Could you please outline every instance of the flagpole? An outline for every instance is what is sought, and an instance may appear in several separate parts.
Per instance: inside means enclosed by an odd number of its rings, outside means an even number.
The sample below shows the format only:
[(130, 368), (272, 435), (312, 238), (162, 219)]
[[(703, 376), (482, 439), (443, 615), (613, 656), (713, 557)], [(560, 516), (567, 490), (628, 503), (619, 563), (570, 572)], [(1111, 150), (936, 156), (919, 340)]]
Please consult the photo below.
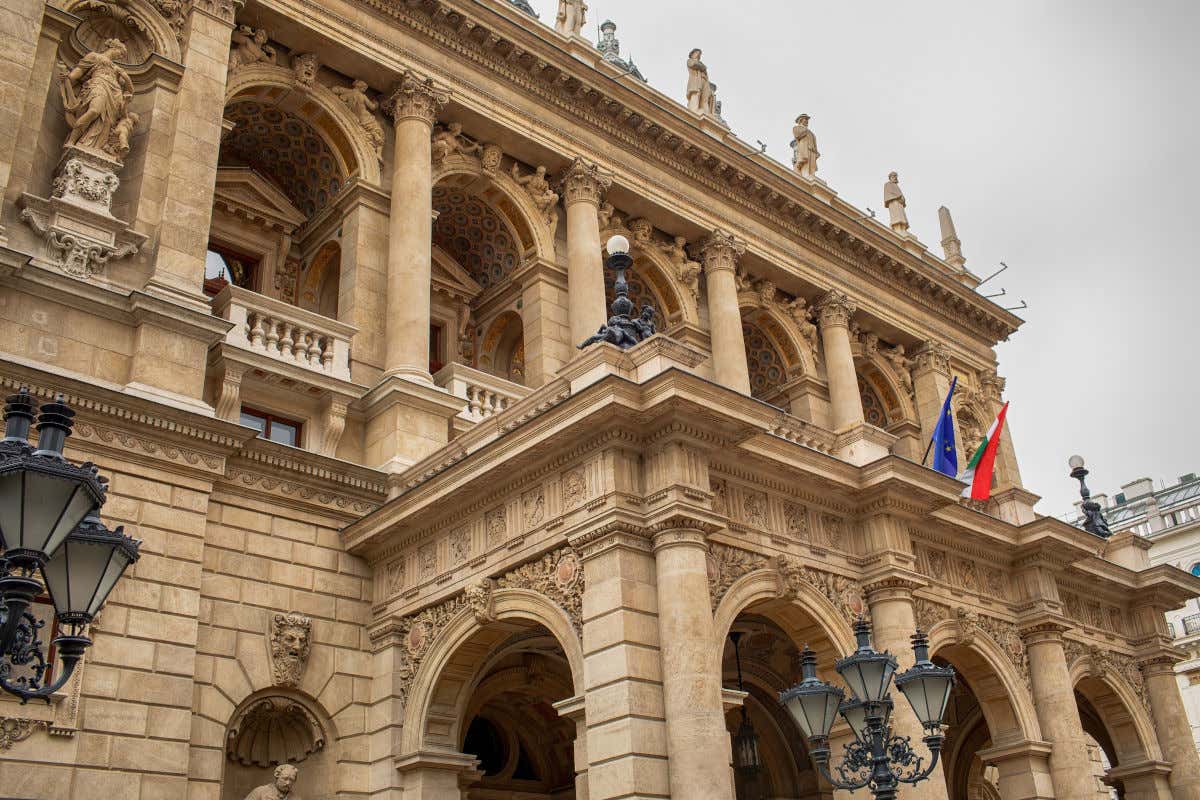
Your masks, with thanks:
[(927, 465), (928, 458), (932, 449), (934, 442), (933, 435), (931, 437), (921, 463), (922, 467)]

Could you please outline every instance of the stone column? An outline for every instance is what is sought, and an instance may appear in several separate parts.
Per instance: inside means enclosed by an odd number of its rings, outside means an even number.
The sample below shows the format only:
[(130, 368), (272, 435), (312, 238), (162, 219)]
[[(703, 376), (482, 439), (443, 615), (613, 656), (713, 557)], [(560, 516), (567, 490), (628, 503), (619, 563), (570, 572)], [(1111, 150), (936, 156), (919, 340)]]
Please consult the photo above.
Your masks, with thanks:
[(1161, 653), (1141, 660), (1139, 665), (1144, 677), (1154, 723), (1163, 757), (1172, 763), (1169, 783), (1175, 800), (1200, 800), (1200, 763), (1174, 669), (1176, 658), (1168, 653)]
[(721, 693), (721, 675), (706, 668), (714, 661), (710, 658), (715, 636), (710, 602), (706, 539), (702, 532), (669, 524), (653, 537), (659, 614), (658, 620), (672, 800), (732, 800), (730, 740), (725, 725)]
[(473, 756), (459, 753), (424, 751), (396, 761), (395, 768), (402, 780), (404, 800), (459, 800), (466, 797), (465, 787), (482, 777), (477, 768), (478, 760)]
[[(887, 650), (897, 657), (900, 663), (899, 672), (912, 665), (912, 648), (911, 639), (917, 628), (912, 591), (918, 585), (902, 578), (885, 578), (865, 586), (872, 624), (872, 642), (877, 651)], [(908, 702), (899, 691), (893, 689), (894, 706), (892, 728), (895, 735), (911, 737), (911, 743), (920, 755), (927, 755), (922, 739), (926, 734)], [(916, 786), (902, 784), (898, 796), (902, 800), (949, 800), (943, 771), (940, 767), (924, 782)]]
[(716, 230), (702, 244), (700, 254), (707, 282), (707, 297), (712, 357), (716, 381), (726, 387), (747, 395), (751, 392), (735, 275), (738, 258), (745, 252), (745, 244), (724, 231)]
[(1029, 658), (1032, 695), (1043, 737), (1051, 743), (1050, 769), (1055, 799), (1060, 800), (1095, 800), (1095, 779), (1065, 654), (1062, 634), (1066, 627), (1054, 621), (1042, 621), (1025, 627), (1021, 632)]
[(938, 422), (943, 404), (951, 382), (949, 362), (949, 353), (946, 347), (937, 341), (929, 340), (924, 343), (914, 355), (913, 377), (917, 411), (921, 426), (922, 439), (921, 456), (932, 437), (933, 432)]
[(600, 202), (613, 180), (595, 165), (577, 158), (563, 175), (561, 187), (567, 214), (568, 280), (568, 296), (570, 329), (573, 346), (577, 346), (598, 331), (608, 318), (605, 299), (605, 281), (598, 213)]
[(842, 431), (864, 424), (864, 414), (852, 352), (848, 325), (856, 307), (846, 294), (836, 290), (830, 290), (816, 304), (831, 403), (831, 421), (834, 431)]
[(218, 158), (222, 135), (231, 38), (235, 15), (245, 0), (226, 2), (198, 2), (193, 4), (189, 19), (184, 62), (185, 70), (175, 102), (175, 132), (168, 159), (166, 184), (157, 253), (152, 274), (147, 283), (147, 291), (208, 310), (208, 304), (202, 293), (202, 287), (212, 213)]
[(1016, 744), (1004, 745), (982, 750), (977, 754), (985, 765), (994, 766), (998, 769), (998, 789), (1002, 800), (1055, 800), (1048, 761), (1052, 747), (1047, 742), (1025, 741)]
[(404, 73), (384, 106), (395, 122), (388, 249), (385, 376), (394, 375), (427, 383), (433, 382), (428, 370), (432, 261), (432, 169), (431, 134), (438, 114), (449, 100), (449, 92), (425, 77), (411, 71)]

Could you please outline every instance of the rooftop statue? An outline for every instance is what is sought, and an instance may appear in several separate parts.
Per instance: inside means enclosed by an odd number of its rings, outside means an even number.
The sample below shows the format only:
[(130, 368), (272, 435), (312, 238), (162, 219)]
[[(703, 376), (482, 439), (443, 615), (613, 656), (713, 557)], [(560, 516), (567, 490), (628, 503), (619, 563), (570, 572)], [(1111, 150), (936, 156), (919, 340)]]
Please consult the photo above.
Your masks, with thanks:
[(802, 114), (797, 118), (793, 131), (792, 147), (793, 151), (793, 165), (796, 171), (803, 177), (810, 180), (814, 179), (817, 171), (817, 162), (820, 156), (815, 136), (809, 128), (810, 115)]
[(701, 60), (702, 50), (698, 48), (690, 52), (687, 60), (688, 72), (687, 96), (688, 108), (693, 111), (704, 114), (715, 114), (715, 96), (713, 86), (709, 79), (707, 67)]
[(585, 0), (559, 0), (559, 7), (556, 19), (556, 29), (559, 33), (569, 36), (579, 36), (586, 21), (586, 14), (588, 7)]
[(890, 213), (890, 224), (893, 230), (901, 234), (907, 234), (909, 227), (909, 223), (906, 212), (906, 200), (898, 182), (898, 172), (889, 172), (888, 181), (884, 187), (884, 203)]
[(298, 777), (298, 770), (293, 764), (282, 764), (275, 768), (272, 783), (261, 786), (253, 790), (246, 796), (245, 800), (299, 800), (298, 796), (291, 793)]
[(104, 41), (102, 49), (85, 55), (73, 69), (62, 76), (62, 96), (67, 122), (71, 129), (66, 141), (66, 146), (76, 146), (94, 151), (119, 160), (129, 151), (129, 135), (138, 118), (127, 109), (133, 94), (133, 85), (127, 71), (116, 62), (127, 56), (127, 48), (118, 38)]

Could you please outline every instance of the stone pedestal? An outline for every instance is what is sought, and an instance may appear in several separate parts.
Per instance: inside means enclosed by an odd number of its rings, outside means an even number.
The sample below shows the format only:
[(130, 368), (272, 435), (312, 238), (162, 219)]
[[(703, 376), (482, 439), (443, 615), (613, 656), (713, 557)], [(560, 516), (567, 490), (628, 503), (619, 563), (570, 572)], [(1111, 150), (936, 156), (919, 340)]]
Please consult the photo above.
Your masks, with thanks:
[(367, 418), (364, 463), (390, 474), (402, 472), (449, 442), (451, 420), (464, 408), (464, 401), (438, 388), (394, 376), (386, 379), (363, 398), (364, 412)]
[(459, 800), (466, 797), (465, 788), (480, 778), (481, 774), (477, 768), (478, 760), (473, 756), (460, 753), (434, 751), (417, 753), (396, 762), (396, 768), (400, 775), (404, 800)]
[(567, 213), (568, 279), (568, 295), (571, 338), (575, 347), (596, 333), (607, 320), (605, 297), (605, 280), (599, 228), (598, 208), (605, 192), (613, 181), (596, 167), (577, 158), (564, 175), (561, 186)]
[(716, 381), (720, 384), (747, 395), (751, 393), (749, 375), (735, 279), (737, 260), (745, 250), (744, 244), (725, 232), (717, 230), (705, 241), (701, 249), (701, 257), (707, 281), (707, 295), (713, 364)]
[(1050, 775), (1049, 762), (1051, 747), (1048, 742), (1026, 741), (1020, 743), (989, 748), (978, 752), (978, 756), (985, 765), (995, 766), (999, 774), (998, 788), (1002, 800), (1054, 800), (1055, 796)]
[(110, 214), (113, 196), (120, 184), (118, 176), (123, 164), (108, 155), (77, 146), (65, 146), (49, 200), (27, 193), (21, 197), (21, 218), (44, 237), (46, 245), (45, 261), (74, 277), (86, 280), (101, 277), (107, 261), (134, 255), (147, 237), (131, 230), (128, 224)]

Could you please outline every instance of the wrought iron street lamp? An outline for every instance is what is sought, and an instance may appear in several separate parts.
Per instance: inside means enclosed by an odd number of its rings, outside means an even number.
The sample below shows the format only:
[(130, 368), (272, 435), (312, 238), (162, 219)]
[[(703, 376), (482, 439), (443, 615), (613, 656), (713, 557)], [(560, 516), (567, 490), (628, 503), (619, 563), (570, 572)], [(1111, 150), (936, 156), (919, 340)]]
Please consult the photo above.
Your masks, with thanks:
[(635, 346), (656, 332), (653, 306), (647, 304), (643, 306), (640, 316), (632, 316), (636, 306), (628, 296), (629, 288), (626, 271), (632, 268), (634, 261), (630, 253), (630, 241), (620, 234), (610, 238), (606, 246), (609, 254), (604, 265), (616, 273), (614, 285), (614, 300), (610, 307), (612, 316), (596, 333), (579, 345), (578, 350), (599, 342), (608, 342), (624, 350)]
[[(139, 543), (124, 535), (122, 527), (110, 532), (99, 519), (98, 512), (105, 500), (106, 482), (90, 462), (75, 466), (62, 455), (65, 442), (72, 429), (74, 413), (60, 397), (43, 405), (37, 418), (38, 448), (29, 445), (28, 436), (34, 417), (34, 402), (27, 388), (8, 398), (4, 409), (5, 437), (0, 443), (0, 687), (25, 701), (37, 697), (47, 699), (67, 682), (91, 641), (83, 633), (129, 564), (137, 560)], [(50, 596), (61, 633), (51, 642), (63, 664), (51, 684), (44, 683), (50, 663), (39, 633), (44, 624), (29, 610), (44, 587)]]
[(1082, 527), (1089, 532), (1103, 538), (1108, 538), (1112, 536), (1112, 532), (1103, 513), (1101, 505), (1095, 501), (1091, 500), (1091, 494), (1085, 482), (1085, 478), (1089, 473), (1085, 466), (1084, 459), (1078, 455), (1074, 455), (1069, 458), (1070, 476), (1077, 479), (1080, 484), (1080, 494), (1083, 501), (1081, 507), (1084, 517)]
[[(870, 626), (863, 618), (855, 622), (856, 651), (834, 665), (852, 691), (852, 700), (844, 701), (844, 691), (817, 678), (815, 653), (806, 647), (801, 656), (802, 681), (779, 696), (808, 739), (811, 757), (824, 777), (836, 788), (850, 791), (869, 786), (876, 800), (895, 800), (900, 783), (916, 784), (928, 778), (937, 765), (944, 737), (940, 727), (955, 678), (954, 668), (937, 666), (930, 661), (928, 640), (919, 630), (912, 638), (915, 661), (914, 667), (896, 676), (897, 662), (894, 656), (874, 650), (870, 642)], [(930, 753), (928, 763), (914, 751), (910, 738), (893, 735), (890, 723), (893, 705), (890, 689), (893, 680), (911, 706), (926, 733), (923, 740)], [(835, 767), (836, 777), (831, 774), (829, 734), (840, 712), (856, 737), (844, 747), (843, 763)]]
[[(732, 739), (734, 767), (741, 776), (743, 781), (752, 783), (756, 782), (761, 766), (758, 737), (743, 701), (740, 711), (741, 719), (739, 726)], [(738, 691), (745, 692), (740, 658), (740, 640), (743, 634), (737, 630), (728, 634), (734, 646), (737, 671)]]

